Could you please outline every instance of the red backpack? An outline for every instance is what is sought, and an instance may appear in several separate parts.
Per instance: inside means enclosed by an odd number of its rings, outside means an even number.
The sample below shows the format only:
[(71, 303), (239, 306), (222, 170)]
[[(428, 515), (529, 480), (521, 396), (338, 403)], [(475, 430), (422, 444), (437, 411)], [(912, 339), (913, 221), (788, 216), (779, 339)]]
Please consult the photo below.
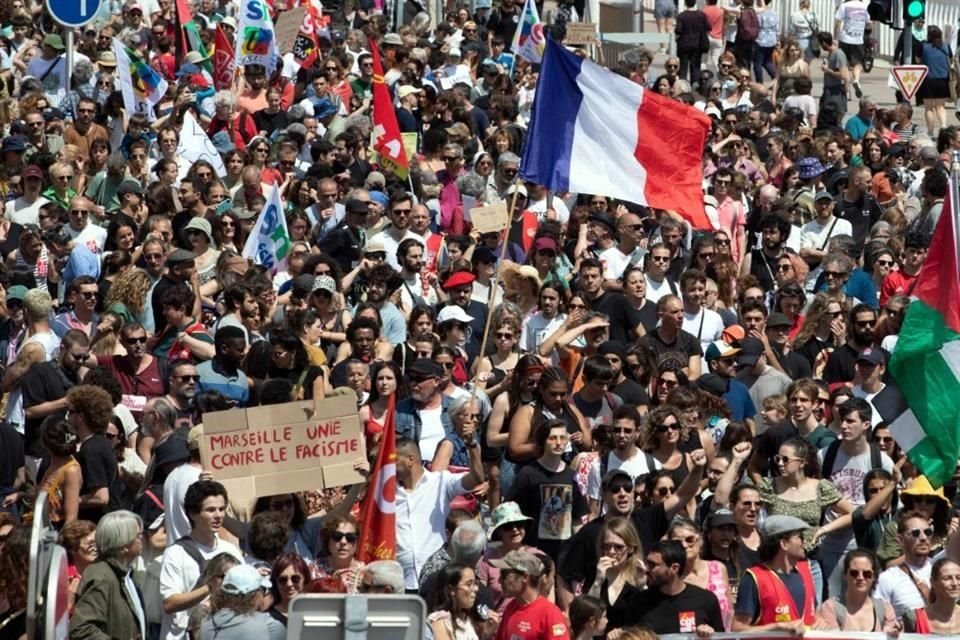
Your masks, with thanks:
[(752, 7), (741, 7), (739, 16), (737, 22), (737, 33), (736, 37), (738, 41), (741, 40), (747, 42), (755, 42), (758, 37), (760, 28), (758, 15)]

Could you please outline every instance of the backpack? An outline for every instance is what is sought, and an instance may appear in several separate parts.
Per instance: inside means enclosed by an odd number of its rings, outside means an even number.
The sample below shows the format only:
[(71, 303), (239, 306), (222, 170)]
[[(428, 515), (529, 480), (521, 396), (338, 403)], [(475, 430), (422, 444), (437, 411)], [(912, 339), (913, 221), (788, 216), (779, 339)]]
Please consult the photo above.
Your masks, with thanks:
[(200, 570), (200, 576), (192, 589), (198, 588), (204, 584), (204, 573), (207, 561), (203, 556), (196, 541), (188, 536), (184, 536), (176, 541), (174, 544), (181, 547), (194, 562), (196, 562)]
[[(821, 469), (821, 476), (828, 479), (831, 476), (838, 452), (841, 444), (841, 440), (836, 440), (828, 446), (824, 456), (824, 460)], [(877, 445), (869, 442), (871, 468), (877, 469), (882, 468), (882, 453)]]
[(737, 22), (737, 32), (736, 37), (737, 41), (751, 42), (755, 42), (758, 38), (760, 27), (758, 16), (755, 10), (750, 7), (742, 7)]

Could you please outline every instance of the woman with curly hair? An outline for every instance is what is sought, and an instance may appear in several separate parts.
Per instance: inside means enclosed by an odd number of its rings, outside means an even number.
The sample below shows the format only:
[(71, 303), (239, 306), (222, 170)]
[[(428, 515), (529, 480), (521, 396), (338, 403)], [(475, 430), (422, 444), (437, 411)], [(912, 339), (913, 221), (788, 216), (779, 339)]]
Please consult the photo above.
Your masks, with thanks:
[[(75, 595), (85, 569), (99, 558), (95, 537), (96, 524), (88, 520), (76, 520), (63, 527), (58, 537), (58, 543), (66, 550), (67, 558), (67, 570), (69, 597), (69, 607), (72, 612)], [(0, 574), (1, 581), (4, 574)]]
[(845, 345), (847, 331), (844, 308), (840, 301), (824, 291), (815, 296), (807, 312), (803, 326), (797, 334), (794, 343), (794, 351), (807, 359), (816, 378), (821, 377), (830, 353)]
[[(667, 397), (667, 405), (675, 408), (680, 416), (681, 426), (686, 429), (686, 437), (680, 441), (680, 449), (685, 452), (690, 452), (702, 448), (707, 454), (708, 462), (713, 459), (715, 443), (719, 441), (722, 430), (716, 437), (706, 429), (706, 421), (711, 416), (704, 412), (706, 397), (712, 394), (689, 387), (679, 387), (672, 390)], [(726, 404), (723, 400), (719, 399), (721, 404)]]
[(348, 593), (357, 593), (364, 563), (356, 559), (359, 539), (359, 527), (355, 518), (348, 514), (337, 514), (326, 518), (320, 533), (320, 542), (324, 555), (316, 561), (317, 577), (335, 577), (340, 579)]
[(134, 268), (126, 271), (118, 276), (108, 291), (105, 302), (105, 311), (116, 314), (122, 319), (124, 324), (135, 322), (145, 324), (146, 318), (145, 310), (147, 295), (153, 284), (151, 277), (145, 270)]
[(232, 209), (218, 215), (215, 220), (213, 226), (213, 232), (215, 244), (221, 251), (225, 249), (231, 249), (239, 253), (242, 253), (245, 241), (241, 223), (239, 219)]
[(682, 417), (678, 410), (668, 404), (656, 408), (648, 414), (646, 423), (641, 430), (640, 440), (642, 449), (648, 450), (661, 465), (661, 469), (669, 474), (674, 483), (678, 487), (693, 468), (693, 464), (686, 453), (681, 448), (681, 443), (686, 441), (690, 436), (690, 428), (683, 424)]
[[(734, 309), (737, 297), (737, 284), (739, 273), (739, 268), (729, 254), (729, 235), (724, 231), (715, 233), (714, 242), (716, 254), (707, 266), (705, 271), (707, 276), (717, 284), (717, 307), (724, 309)], [(722, 252), (723, 247), (728, 253)]]
[(5, 543), (0, 550), (0, 590), (6, 602), (6, 608), (0, 615), (0, 637), (21, 639), (26, 636), (26, 612), (32, 528), (28, 526), (22, 526), (14, 529), (8, 536)]

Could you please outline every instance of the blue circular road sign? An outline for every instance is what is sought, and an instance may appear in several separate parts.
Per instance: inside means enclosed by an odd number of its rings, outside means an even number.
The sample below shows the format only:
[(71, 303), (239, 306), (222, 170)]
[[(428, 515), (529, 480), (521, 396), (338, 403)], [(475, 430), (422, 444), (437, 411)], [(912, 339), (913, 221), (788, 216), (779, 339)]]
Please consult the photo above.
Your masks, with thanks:
[(46, 0), (47, 8), (52, 17), (60, 24), (67, 27), (81, 27), (92, 21), (98, 12), (101, 4), (101, 0)]

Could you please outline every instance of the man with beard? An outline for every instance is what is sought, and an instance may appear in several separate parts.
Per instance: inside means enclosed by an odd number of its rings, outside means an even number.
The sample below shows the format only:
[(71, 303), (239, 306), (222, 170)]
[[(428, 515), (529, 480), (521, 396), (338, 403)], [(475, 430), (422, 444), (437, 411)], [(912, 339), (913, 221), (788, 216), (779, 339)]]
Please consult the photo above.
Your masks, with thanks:
[(425, 245), (426, 241), (423, 237), (413, 232), (410, 228), (410, 223), (413, 210), (413, 199), (409, 193), (401, 191), (392, 196), (388, 205), (390, 224), (380, 232), (370, 238), (370, 242), (378, 242), (383, 245), (386, 252), (386, 263), (395, 270), (400, 270), (401, 266), (398, 260), (397, 252), (400, 244), (407, 239), (413, 239)]
[(438, 281), (435, 274), (422, 273), (425, 249), (423, 243), (413, 238), (408, 238), (400, 242), (396, 252), (396, 258), (401, 268), (400, 275), (403, 285), (400, 291), (400, 306), (408, 313), (416, 305), (424, 305), (432, 306), (436, 304), (439, 298), (437, 293)]
[(646, 413), (649, 402), (649, 396), (642, 386), (625, 375), (626, 348), (622, 343), (614, 341), (608, 341), (600, 345), (597, 353), (605, 357), (613, 370), (614, 376), (610, 391), (618, 396), (627, 404), (632, 406), (642, 414)]
[(768, 317), (763, 328), (763, 332), (769, 345), (768, 356), (771, 352), (775, 358), (769, 360), (772, 367), (779, 363), (779, 368), (793, 380), (809, 377), (812, 375), (812, 369), (808, 360), (802, 356), (792, 351), (788, 351), (787, 346), (789, 339), (789, 334), (794, 324), (783, 314), (778, 312), (773, 312)]
[(862, 303), (855, 306), (850, 312), (848, 325), (850, 333), (846, 343), (831, 353), (824, 371), (824, 379), (828, 384), (841, 383), (850, 383), (854, 380), (856, 373), (855, 365), (860, 353), (866, 349), (874, 346), (874, 331), (877, 320), (877, 311), (867, 304)]
[(703, 353), (700, 343), (695, 336), (682, 329), (684, 307), (679, 297), (671, 294), (663, 297), (657, 302), (657, 312), (660, 319), (660, 325), (651, 332), (639, 339), (638, 343), (649, 347), (658, 358), (668, 354), (675, 354), (678, 360), (685, 363), (684, 371), (691, 382), (701, 375), (701, 357)]
[(662, 540), (655, 543), (646, 554), (647, 578), (647, 590), (632, 600), (636, 607), (632, 609), (633, 621), (647, 625), (658, 634), (687, 633), (695, 632), (697, 636), (704, 637), (724, 628), (719, 602), (714, 594), (707, 590), (685, 582), (682, 575), (687, 559), (683, 544), (674, 540)]
[(634, 406), (627, 404), (616, 408), (613, 413), (609, 430), (614, 448), (595, 459), (590, 468), (587, 478), (586, 493), (592, 517), (600, 515), (602, 479), (611, 469), (624, 471), (634, 480), (653, 472), (662, 466), (651, 454), (640, 450), (637, 445), (642, 418)]
[(400, 346), (406, 339), (406, 322), (403, 315), (389, 299), (399, 286), (399, 277), (395, 270), (386, 263), (374, 266), (367, 273), (367, 296), (366, 301), (379, 311), (382, 326), (381, 335), (391, 344)]
[(196, 383), (199, 378), (197, 374), (195, 365), (188, 360), (175, 360), (169, 364), (169, 387), (170, 391), (164, 398), (175, 409), (177, 416), (175, 427), (192, 426), (193, 422), (194, 408), (193, 403), (196, 393)]
[(419, 443), (423, 461), (432, 460), (437, 447), (443, 439), (449, 438), (458, 444), (461, 440), (455, 436), (453, 422), (447, 411), (454, 399), (441, 393), (444, 374), (442, 366), (431, 360), (423, 358), (415, 361), (407, 370), (408, 383), (410, 387), (410, 397), (400, 401), (396, 407), (396, 427), (398, 437), (408, 437)]
[(119, 382), (124, 395), (122, 402), (133, 414), (135, 418), (140, 419), (147, 399), (164, 396), (167, 364), (165, 360), (149, 354), (146, 348), (147, 332), (139, 323), (133, 322), (123, 326), (120, 333), (120, 341), (126, 351), (126, 355), (102, 356), (97, 357), (97, 364), (111, 370)]
[(67, 390), (80, 383), (81, 375), (81, 368), (89, 365), (90, 342), (86, 334), (78, 329), (65, 332), (56, 360), (41, 362), (32, 365), (22, 379), (20, 387), (26, 417), (24, 439), (24, 450), (27, 456), (41, 458), (44, 454), (40, 446), (40, 428), (43, 421), (47, 416), (65, 412), (68, 406), (66, 396)]
[[(473, 284), (476, 278), (470, 271), (459, 271), (449, 276), (442, 284), (443, 290), (447, 292), (450, 300), (447, 304), (458, 305), (471, 319), (469, 326), (471, 330), (467, 342), (464, 346), (471, 361), (476, 358), (479, 354), (487, 313), (487, 305), (482, 302), (472, 300)], [(437, 307), (438, 315), (442, 307)]]
[[(791, 224), (785, 213), (779, 210), (775, 210), (761, 218), (758, 226), (761, 236), (761, 248), (752, 250), (745, 256), (741, 265), (740, 273), (741, 277), (751, 274), (755, 276), (759, 282), (759, 286), (766, 292), (776, 288), (776, 279), (775, 275), (780, 258), (787, 253), (792, 258), (794, 254), (789, 254), (785, 246), (791, 231)], [(793, 260), (795, 270), (803, 266), (802, 260)], [(802, 269), (802, 273), (796, 274), (801, 282), (806, 275), (806, 269)]]

